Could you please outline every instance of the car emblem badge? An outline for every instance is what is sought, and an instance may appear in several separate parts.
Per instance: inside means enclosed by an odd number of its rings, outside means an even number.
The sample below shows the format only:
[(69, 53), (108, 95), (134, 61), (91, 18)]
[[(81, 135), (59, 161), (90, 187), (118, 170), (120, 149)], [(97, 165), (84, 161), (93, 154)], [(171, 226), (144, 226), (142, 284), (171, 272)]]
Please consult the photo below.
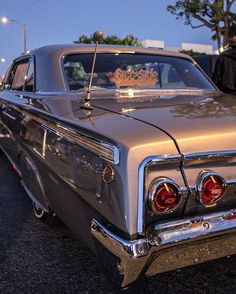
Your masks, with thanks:
[(109, 184), (113, 181), (114, 181), (115, 178), (114, 169), (111, 165), (106, 165), (103, 170), (102, 172), (102, 176), (103, 182), (107, 183), (105, 184)]

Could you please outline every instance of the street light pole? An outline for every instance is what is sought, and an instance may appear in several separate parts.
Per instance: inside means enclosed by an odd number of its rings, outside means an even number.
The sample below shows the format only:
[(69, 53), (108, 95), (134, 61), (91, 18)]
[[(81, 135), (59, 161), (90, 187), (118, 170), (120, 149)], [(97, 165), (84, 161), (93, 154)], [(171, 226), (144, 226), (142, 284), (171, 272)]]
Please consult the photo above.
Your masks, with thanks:
[(26, 37), (26, 25), (23, 25), (23, 29), (24, 39), (24, 52), (25, 54), (27, 50)]
[(1, 21), (5, 24), (5, 23), (12, 22), (19, 24), (22, 27), (23, 31), (23, 45), (24, 53), (26, 53), (27, 49), (27, 38), (26, 25), (15, 19), (10, 19), (6, 17), (2, 17)]

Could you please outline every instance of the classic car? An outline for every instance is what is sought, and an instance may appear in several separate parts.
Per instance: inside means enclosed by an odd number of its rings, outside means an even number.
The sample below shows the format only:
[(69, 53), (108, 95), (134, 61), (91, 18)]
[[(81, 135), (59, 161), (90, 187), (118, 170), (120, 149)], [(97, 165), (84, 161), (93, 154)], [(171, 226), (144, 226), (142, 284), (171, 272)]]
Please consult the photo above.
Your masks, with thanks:
[(235, 97), (222, 94), (192, 59), (186, 55), (153, 49), (123, 46), (81, 45), (50, 45), (33, 50), (14, 60), (4, 80), (0, 94), (0, 146), (11, 162), (32, 202), (35, 216), (42, 221), (52, 222), (58, 217), (83, 241), (97, 254), (98, 260), (110, 280), (123, 287), (133, 283), (141, 276), (149, 276), (218, 258), (236, 253), (236, 102)]

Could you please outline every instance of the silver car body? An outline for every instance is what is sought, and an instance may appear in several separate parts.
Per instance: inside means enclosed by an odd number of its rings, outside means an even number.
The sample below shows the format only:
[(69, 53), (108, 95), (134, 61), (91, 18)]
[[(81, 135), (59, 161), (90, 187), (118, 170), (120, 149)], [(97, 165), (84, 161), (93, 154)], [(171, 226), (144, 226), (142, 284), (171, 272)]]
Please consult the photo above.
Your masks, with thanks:
[[(236, 106), (235, 97), (224, 95), (213, 86), (212, 91), (181, 89), (92, 89), (91, 94), (92, 111), (80, 107), (86, 96), (86, 90), (70, 91), (63, 68), (63, 59), (70, 54), (94, 53), (94, 45), (51, 45), (34, 50), (16, 59), (4, 82), (4, 86), (0, 94), (0, 145), (20, 175), (24, 186), (31, 199), (46, 212), (55, 213), (93, 250), (98, 253), (100, 263), (112, 269), (116, 278), (123, 287), (132, 283), (142, 274), (149, 275), (198, 263), (235, 253), (236, 201), (235, 197), (236, 177), (235, 173), (236, 157)], [(167, 214), (154, 214), (148, 203), (151, 185), (155, 179), (163, 177), (171, 179), (178, 184), (181, 201), (176, 209)], [(221, 175), (227, 186), (227, 191), (222, 199), (213, 205), (204, 205), (198, 200), (199, 173), (209, 170)], [(12, 90), (8, 82), (15, 63), (25, 60), (34, 60), (34, 87), (32, 91)], [(152, 49), (112, 46), (100, 46), (97, 53), (128, 54), (148, 54), (162, 56), (171, 56), (187, 60), (196, 66), (190, 57), (180, 54)], [(104, 181), (104, 175), (107, 170), (113, 173), (111, 182)]]

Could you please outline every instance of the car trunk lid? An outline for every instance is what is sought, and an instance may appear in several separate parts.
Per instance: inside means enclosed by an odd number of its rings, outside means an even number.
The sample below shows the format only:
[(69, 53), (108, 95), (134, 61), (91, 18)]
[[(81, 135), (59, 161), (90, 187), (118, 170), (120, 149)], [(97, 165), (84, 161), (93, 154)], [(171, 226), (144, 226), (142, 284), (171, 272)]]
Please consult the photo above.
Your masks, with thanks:
[[(183, 173), (184, 173), (188, 187), (194, 190), (199, 173), (204, 170), (209, 169), (219, 174), (229, 182), (236, 178), (236, 155), (232, 151), (236, 150), (236, 97), (217, 94), (213, 95), (173, 95), (153, 97), (136, 97), (131, 99), (103, 100), (93, 100), (93, 105), (99, 107), (130, 117), (156, 127), (166, 133), (175, 141), (177, 148), (182, 156)], [(185, 209), (185, 214), (190, 215), (194, 215), (224, 209), (230, 207), (236, 207), (234, 185), (230, 185), (226, 194), (216, 205), (210, 206), (204, 206), (198, 202), (195, 191), (190, 194)], [(232, 152), (229, 156), (228, 151)]]

